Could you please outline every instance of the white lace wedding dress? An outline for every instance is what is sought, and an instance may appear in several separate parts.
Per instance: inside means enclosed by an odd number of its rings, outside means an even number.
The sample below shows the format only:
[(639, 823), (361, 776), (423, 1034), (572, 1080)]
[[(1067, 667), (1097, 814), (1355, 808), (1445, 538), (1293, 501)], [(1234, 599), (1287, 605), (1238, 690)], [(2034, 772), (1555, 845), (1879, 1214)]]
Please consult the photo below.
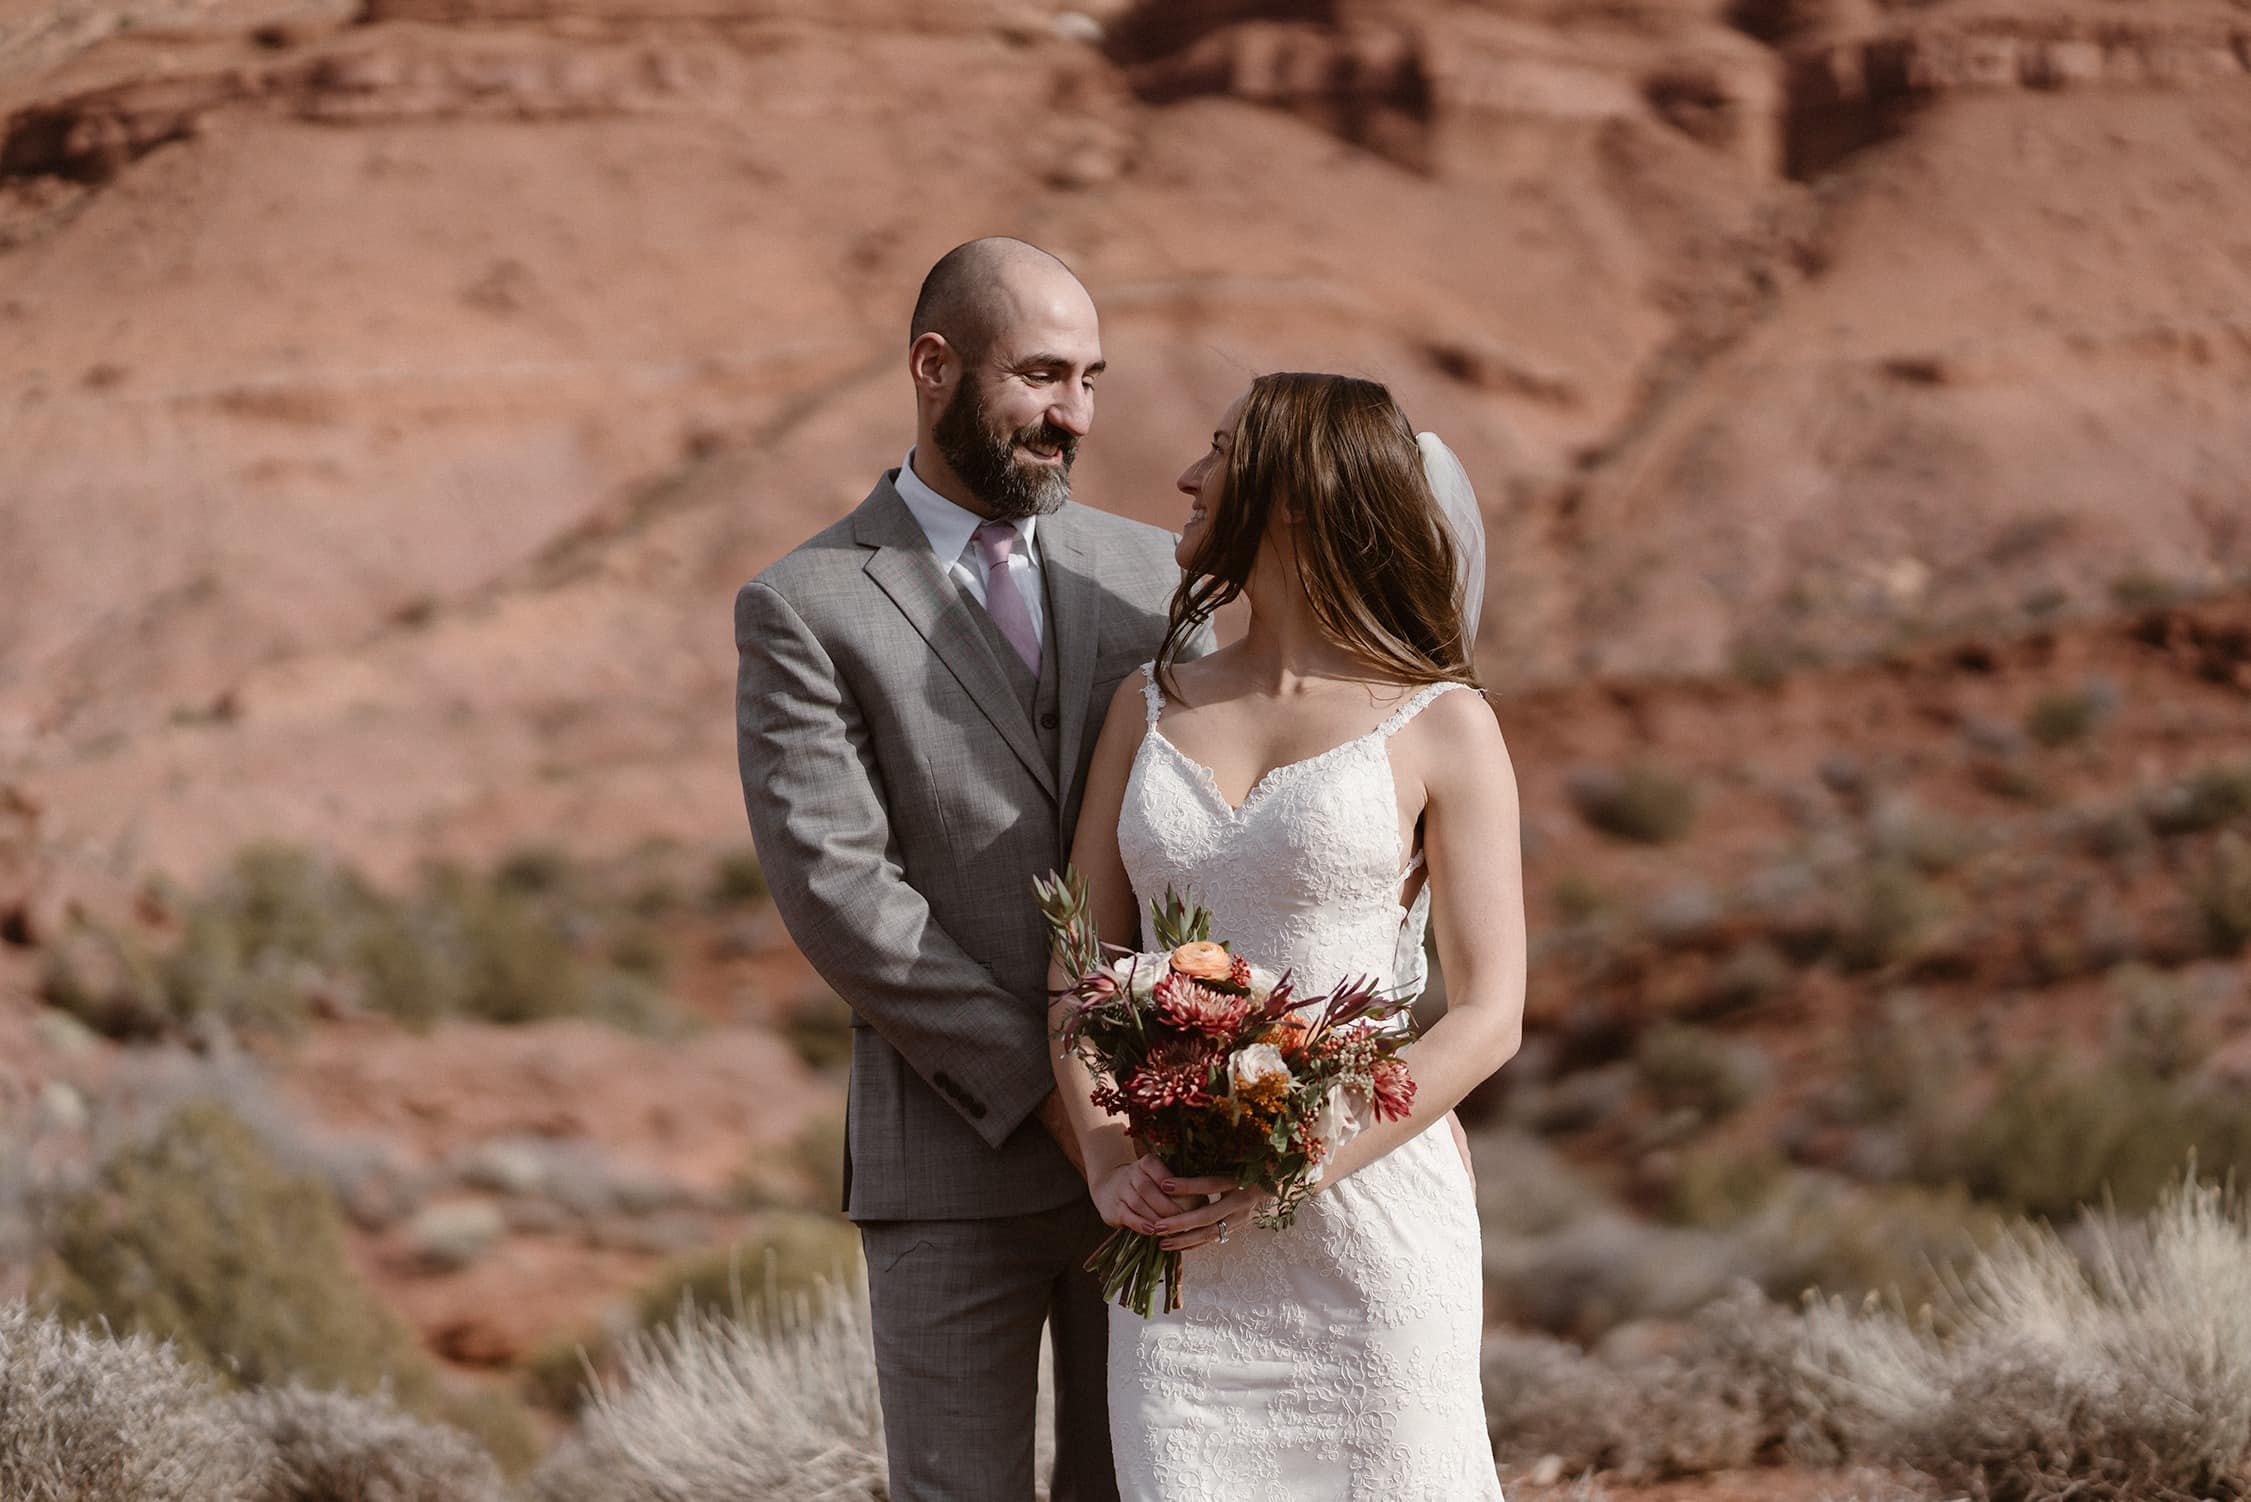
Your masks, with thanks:
[[(1182, 1310), (1149, 1319), (1111, 1308), (1109, 1386), (1113, 1440), (1123, 1502), (1501, 1502), (1480, 1391), (1481, 1243), (1470, 1181), (1448, 1130), (1438, 1125), (1311, 1199), (1288, 1230), (1233, 1227), (1229, 1240), (1186, 1252)], [(1119, 849), (1144, 915), (1170, 884), (1212, 910), (1214, 935), (1263, 965), (1293, 971), (1300, 991), (1317, 995), (1351, 974), (1418, 983), (1428, 889), (1403, 909), (1398, 894), (1421, 860), (1402, 852), (1388, 739), (1452, 683), (1420, 689), (1374, 732), (1270, 772), (1233, 808), (1208, 770), (1173, 746), (1158, 727), (1164, 699), (1147, 672), (1148, 729), (1131, 770), (1119, 826)]]

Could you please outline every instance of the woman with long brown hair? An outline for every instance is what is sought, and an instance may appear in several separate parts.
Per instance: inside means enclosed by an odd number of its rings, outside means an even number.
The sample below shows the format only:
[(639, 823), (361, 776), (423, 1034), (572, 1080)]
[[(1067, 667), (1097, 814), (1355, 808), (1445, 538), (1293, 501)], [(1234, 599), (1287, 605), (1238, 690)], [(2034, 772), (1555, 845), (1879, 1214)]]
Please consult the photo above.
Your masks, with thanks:
[[(1263, 1192), (1220, 1179), (1178, 1179), (1090, 1102), (1084, 1065), (1059, 1051), (1055, 1065), (1102, 1215), (1189, 1253), (1183, 1309), (1148, 1320), (1113, 1309), (1109, 1351), (1112, 1434), (1122, 1493), (1131, 1502), (1237, 1497), (1452, 1502), (1499, 1498), (1480, 1398), (1481, 1258), (1473, 1189), (1451, 1108), (1518, 1047), (1526, 967), (1517, 801), (1507, 749), (1470, 664), (1476, 580), (1462, 550), (1483, 536), (1440, 503), (1451, 455), (1414, 431), (1382, 385), (1337, 375), (1263, 375), (1231, 407), (1179, 486), (1192, 502), (1177, 554), (1186, 573), (1159, 658), (1120, 687), (1096, 748), (1072, 853), (1106, 940), (1150, 948), (1136, 916), (1170, 886), (1189, 892), (1214, 914), (1213, 932), (1317, 994), (1352, 975), (1417, 985), (1426, 913), (1447, 981), (1447, 1013), (1405, 1052), (1417, 1089), (1404, 1119), (1366, 1125), (1334, 1154), (1318, 1192), (1287, 1231), (1254, 1226)], [(1240, 596), (1250, 605), (1246, 636), (1206, 657), (1183, 661), (1180, 648), (1213, 610)]]

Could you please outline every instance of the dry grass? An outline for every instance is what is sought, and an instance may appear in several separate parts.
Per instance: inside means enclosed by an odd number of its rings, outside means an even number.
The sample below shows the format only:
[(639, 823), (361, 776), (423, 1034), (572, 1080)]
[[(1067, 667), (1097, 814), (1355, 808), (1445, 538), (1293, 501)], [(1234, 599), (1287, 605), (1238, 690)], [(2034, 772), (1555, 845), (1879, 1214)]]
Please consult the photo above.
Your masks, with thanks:
[(1636, 1482), (1753, 1465), (1779, 1447), (1791, 1413), (1788, 1385), (1796, 1321), (1752, 1288), (1741, 1287), (1704, 1308), (1669, 1349), (1592, 1356), (1567, 1343), (1537, 1336), (1498, 1333), (1486, 1342), (1483, 1370), (1489, 1428), (1503, 1465), (1569, 1474), (1599, 1469)]
[(235, 1414), (272, 1449), (272, 1460), (255, 1495), (256, 1502), (501, 1502), (505, 1495), (500, 1473), (491, 1457), (460, 1431), (418, 1420), (384, 1400), (290, 1386), (242, 1395), (231, 1404)]
[(630, 1336), (622, 1343), (617, 1379), (596, 1381), (578, 1430), (530, 1480), (533, 1502), (637, 1502), (646, 1498), (694, 1498), (701, 1502), (880, 1502), (887, 1496), (884, 1442), (867, 1307), (861, 1295), (775, 1299), (757, 1319), (691, 1306), (679, 1319)]
[(1816, 1459), (1847, 1455), (1913, 1467), (1948, 1489), (1997, 1502), (2176, 1502), (2251, 1496), (2251, 1218), (2240, 1198), (2190, 1182), (2145, 1221), (2090, 1220), (2084, 1257), (2046, 1228), (2023, 1227), (1970, 1270), (1926, 1319), (1823, 1303), (1809, 1308), (1799, 1365), (1800, 1449)]
[(209, 1376), (186, 1363), (172, 1349), (140, 1336), (114, 1339), (102, 1332), (71, 1328), (15, 1303), (0, 1306), (0, 1496), (19, 1502), (262, 1502), (258, 1487), (271, 1456), (255, 1430), (218, 1403)]

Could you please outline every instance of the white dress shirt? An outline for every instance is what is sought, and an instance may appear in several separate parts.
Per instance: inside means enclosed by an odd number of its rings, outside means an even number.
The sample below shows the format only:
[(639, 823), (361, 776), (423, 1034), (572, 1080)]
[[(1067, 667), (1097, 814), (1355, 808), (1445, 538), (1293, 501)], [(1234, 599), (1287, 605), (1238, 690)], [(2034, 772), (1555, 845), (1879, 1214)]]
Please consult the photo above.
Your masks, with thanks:
[[(986, 598), (986, 572), (984, 559), (972, 542), (973, 533), (986, 519), (941, 496), (913, 472), (914, 449), (910, 449), (900, 467), (894, 487), (928, 537), (935, 555), (946, 564), (949, 573), (982, 606)], [(1033, 545), (1036, 517), (1022, 517), (1011, 522), (1019, 535), (1006, 564), (1026, 605), (1035, 635), (1044, 641), (1044, 602), (1039, 561)]]

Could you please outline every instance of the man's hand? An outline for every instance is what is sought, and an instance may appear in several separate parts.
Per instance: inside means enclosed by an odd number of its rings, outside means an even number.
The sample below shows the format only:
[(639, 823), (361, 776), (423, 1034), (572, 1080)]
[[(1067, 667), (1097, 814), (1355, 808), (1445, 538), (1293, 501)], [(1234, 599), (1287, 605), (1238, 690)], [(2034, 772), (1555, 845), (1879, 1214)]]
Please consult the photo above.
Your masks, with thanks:
[(1040, 1103), (1036, 1109), (1038, 1119), (1060, 1146), (1074, 1170), (1083, 1178), (1088, 1174), (1084, 1153), (1066, 1107), (1058, 1091), (1051, 1091)]

